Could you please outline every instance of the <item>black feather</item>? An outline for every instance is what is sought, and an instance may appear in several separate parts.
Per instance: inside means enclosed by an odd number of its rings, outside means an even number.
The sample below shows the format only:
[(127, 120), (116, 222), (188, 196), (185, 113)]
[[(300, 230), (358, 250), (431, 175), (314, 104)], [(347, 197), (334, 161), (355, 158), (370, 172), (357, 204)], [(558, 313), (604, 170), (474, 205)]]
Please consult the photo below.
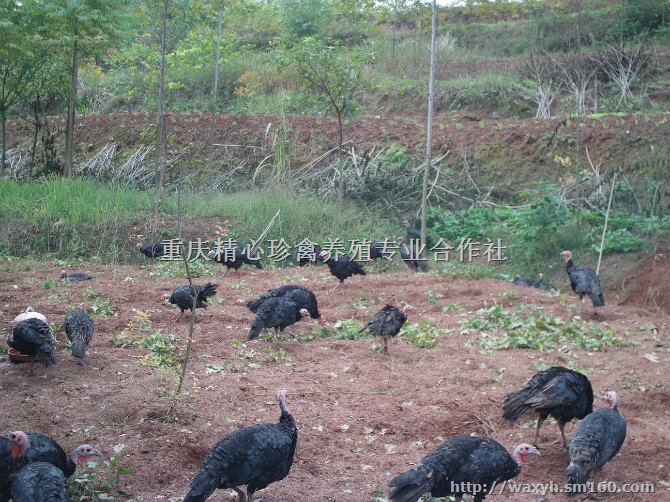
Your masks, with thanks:
[(46, 367), (58, 363), (53, 344), (53, 336), (50, 328), (46, 323), (39, 319), (35, 318), (28, 318), (14, 325), (12, 333), (13, 338), (7, 340), (10, 346), (22, 353), (33, 357), (37, 356), (41, 364)]
[(321, 255), (324, 256), (325, 262), (328, 266), (331, 274), (339, 280), (339, 284), (343, 284), (344, 280), (355, 275), (366, 275), (365, 271), (359, 263), (346, 255), (339, 255), (336, 259), (331, 255), (325, 260), (325, 255)]
[(247, 306), (251, 312), (256, 313), (264, 301), (270, 298), (277, 298), (282, 297), (295, 303), (299, 309), (303, 308), (308, 310), (312, 318), (317, 319), (322, 317), (318, 310), (318, 306), (316, 298), (313, 292), (304, 286), (296, 285), (284, 285), (268, 291), (268, 292), (260, 295), (256, 298), (248, 302)]
[(545, 419), (550, 415), (558, 421), (565, 447), (567, 447), (563, 429), (565, 424), (575, 418), (582, 419), (593, 411), (593, 392), (592, 387), (587, 377), (580, 373), (560, 366), (556, 366), (535, 374), (522, 388), (509, 393), (506, 397), (502, 406), (504, 419), (513, 421), (532, 410), (537, 411), (539, 416), (536, 430), (535, 445), (537, 446), (540, 428)]
[[(83, 447), (90, 448), (88, 444), (79, 446), (68, 456), (61, 446), (50, 436), (35, 432), (26, 432), (29, 442), (19, 462), (12, 458), (9, 438), (0, 435), (0, 502), (7, 502), (10, 498), (10, 489), (11, 485), (9, 477), (12, 472), (16, 472), (29, 462), (35, 463), (39, 462), (51, 464), (61, 472), (66, 479), (73, 475), (76, 469), (75, 454)], [(93, 454), (98, 455), (96, 450)]]
[(86, 349), (94, 335), (94, 324), (93, 320), (89, 314), (80, 308), (76, 308), (67, 314), (64, 321), (65, 331), (68, 338), (72, 343), (72, 355), (80, 359), (84, 357)]
[(570, 259), (566, 261), (566, 272), (568, 273), (572, 290), (579, 296), (580, 300), (586, 295), (590, 297), (594, 307), (604, 306), (606, 302), (601, 286), (599, 278), (595, 272), (591, 269), (586, 267), (578, 267), (574, 265), (570, 255)]
[(429, 269), (427, 260), (417, 258), (415, 252), (413, 256), (402, 237), (398, 237), (399, 252), (403, 261), (410, 269), (419, 271), (423, 272), (427, 272)]
[(388, 338), (396, 337), (407, 320), (407, 316), (404, 312), (393, 306), (388, 304), (375, 314), (370, 321), (359, 330), (359, 334), (367, 329), (373, 336), (377, 336), (382, 338), (384, 343), (383, 353), (387, 353), (387, 342)]
[(145, 245), (138, 244), (137, 248), (140, 253), (149, 258), (157, 258), (165, 255), (165, 251), (164, 246), (162, 242), (152, 242)]
[(256, 316), (251, 325), (247, 340), (252, 340), (258, 337), (263, 330), (267, 328), (274, 328), (278, 331), (282, 331), (287, 327), (301, 320), (302, 316), (300, 312), (301, 308), (295, 302), (283, 297), (271, 297), (263, 301), (256, 311)]
[(12, 498), (14, 502), (69, 502), (70, 500), (66, 479), (62, 471), (50, 463), (44, 462), (31, 462), (14, 473), (11, 477), (10, 481)]
[(252, 259), (247, 256), (248, 247), (239, 245), (231, 248), (226, 252), (225, 248), (218, 250), (219, 251), (212, 250), (208, 253), (208, 257), (214, 261), (226, 266), (228, 272), (231, 268), (237, 270), (245, 264), (252, 265), (258, 269), (262, 269), (261, 261), (258, 259)]
[[(390, 502), (417, 502), (422, 495), (429, 493), (434, 498), (452, 495), (459, 497), (466, 493), (460, 489), (464, 483), (474, 483), (491, 488), (493, 484), (514, 478), (520, 473), (521, 467), (502, 445), (490, 438), (478, 436), (459, 436), (448, 440), (426, 455), (416, 466), (392, 479), (389, 484), (390, 488), (389, 498)], [(480, 502), (488, 493), (479, 493), (474, 496), (475, 502)]]
[(279, 391), (278, 396), (281, 413), (279, 422), (275, 424), (259, 424), (240, 429), (226, 436), (215, 445), (205, 458), (198, 473), (192, 481), (190, 490), (182, 502), (204, 502), (217, 488), (224, 489), (246, 485), (248, 498), (250, 502), (254, 492), (286, 477), (292, 464), (298, 437), (298, 431), (294, 420), (285, 405), (285, 391)]
[(177, 305), (180, 309), (180, 314), (175, 321), (179, 319), (185, 310), (192, 310), (193, 306), (194, 294), (196, 299), (196, 308), (207, 308), (207, 300), (215, 295), (218, 284), (207, 283), (204, 285), (194, 285), (192, 291), (188, 285), (184, 285), (178, 286), (173, 292), (169, 299), (169, 303)]
[[(587, 482), (593, 472), (597, 472), (618, 453), (626, 437), (626, 422), (616, 408), (603, 408), (595, 411), (584, 418), (576, 430), (570, 443), (570, 463), (565, 472), (567, 485), (582, 485)], [(573, 490), (567, 496), (575, 496), (577, 491)]]

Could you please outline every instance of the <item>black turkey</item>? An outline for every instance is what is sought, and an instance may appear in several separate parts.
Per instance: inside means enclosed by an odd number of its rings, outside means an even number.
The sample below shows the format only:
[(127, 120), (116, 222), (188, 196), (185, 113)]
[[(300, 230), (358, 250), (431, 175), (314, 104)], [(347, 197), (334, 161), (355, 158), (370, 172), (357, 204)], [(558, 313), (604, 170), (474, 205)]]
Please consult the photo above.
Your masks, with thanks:
[(67, 481), (62, 471), (48, 462), (30, 462), (12, 474), (9, 481), (11, 496), (13, 502), (70, 502), (70, 498), (67, 485)]
[(346, 255), (341, 254), (337, 258), (333, 257), (331, 253), (326, 251), (322, 251), (321, 256), (323, 260), (329, 268), (331, 274), (339, 280), (338, 284), (331, 290), (329, 294), (335, 291), (339, 286), (343, 285), (344, 280), (355, 275), (366, 275), (365, 271), (360, 264)]
[(388, 240), (382, 241), (378, 241), (374, 240), (370, 245), (370, 260), (382, 259), (382, 261), (392, 261), (392, 257), (394, 253), (395, 246), (393, 242), (389, 242)]
[(12, 332), (12, 338), (7, 338), (7, 343), (13, 348), (26, 355), (30, 356), (30, 376), (34, 373), (34, 360), (36, 356), (42, 365), (46, 367), (56, 364), (58, 360), (55, 354), (53, 335), (49, 326), (45, 322), (38, 318), (29, 318), (14, 324)]
[(284, 297), (271, 297), (262, 302), (256, 311), (256, 316), (251, 325), (247, 340), (252, 340), (258, 337), (263, 330), (267, 328), (275, 328), (275, 335), (293, 324), (310, 315), (309, 311), (305, 308), (299, 307), (295, 302)]
[(72, 344), (72, 354), (76, 359), (79, 365), (85, 355), (86, 349), (94, 335), (94, 322), (90, 315), (81, 308), (76, 308), (67, 314), (64, 320), (65, 333)]
[(370, 321), (359, 330), (359, 334), (367, 329), (373, 336), (381, 337), (383, 341), (383, 345), (382, 354), (388, 354), (388, 339), (397, 336), (400, 330), (407, 320), (407, 313), (415, 308), (410, 305), (405, 305), (402, 310), (388, 304), (375, 314)]
[(300, 248), (296, 256), (296, 261), (300, 267), (311, 264), (315, 264), (320, 261), (324, 261), (321, 256), (322, 249), (319, 245), (315, 245), (305, 248)]
[(231, 268), (236, 270), (239, 274), (239, 268), (244, 264), (252, 265), (259, 269), (263, 269), (259, 259), (252, 259), (247, 256), (248, 247), (239, 245), (229, 248), (222, 248), (218, 250), (210, 250), (207, 256), (214, 261), (226, 266), (227, 268), (224, 277), (229, 272)]
[(569, 276), (572, 290), (579, 296), (581, 301), (585, 295), (589, 296), (594, 307), (594, 315), (595, 313), (595, 308), (606, 304), (605, 299), (601, 286), (599, 278), (595, 272), (591, 269), (586, 267), (578, 267), (573, 264), (571, 251), (564, 251), (561, 253), (564, 257), (566, 262), (566, 271)]
[(514, 284), (527, 287), (533, 287), (535, 283), (536, 282), (532, 279), (528, 278), (524, 278), (520, 275), (516, 275), (514, 280), (513, 281)]
[(286, 477), (292, 464), (298, 437), (298, 431), (294, 420), (286, 406), (286, 390), (279, 390), (277, 393), (281, 414), (279, 422), (275, 424), (264, 423), (246, 427), (231, 433), (219, 441), (206, 456), (199, 472), (192, 481), (190, 490), (182, 502), (203, 502), (217, 489), (232, 489), (236, 491), (241, 502), (246, 502), (247, 498), (238, 487), (246, 484), (248, 500), (251, 501), (255, 492), (266, 487), (270, 484)]
[(475, 502), (483, 501), (495, 484), (514, 478), (520, 473), (523, 464), (529, 455), (540, 455), (537, 449), (526, 443), (518, 445), (511, 456), (502, 445), (491, 438), (478, 436), (459, 436), (448, 440), (424, 457), (416, 466), (392, 479), (389, 484), (390, 488), (389, 498), (390, 502), (416, 502), (425, 494), (429, 494), (434, 498), (452, 495), (459, 498), (468, 493), (468, 486), (486, 487), (487, 492), (471, 493)]
[(185, 310), (192, 310), (193, 306), (194, 294), (196, 297), (196, 308), (207, 308), (207, 300), (215, 295), (218, 284), (208, 283), (204, 285), (194, 285), (193, 289), (195, 293), (192, 292), (188, 285), (183, 285), (179, 286), (173, 291), (172, 295), (165, 294), (163, 297), (169, 301), (169, 303), (177, 305), (180, 309), (180, 315), (173, 321), (176, 322), (181, 318)]
[(86, 273), (80, 272), (76, 272), (69, 274), (63, 269), (59, 278), (61, 280), (73, 282), (80, 282), (93, 279), (94, 277)]
[(553, 285), (551, 283), (544, 281), (544, 274), (540, 272), (539, 276), (539, 280), (534, 282), (533, 287), (543, 290), (548, 291), (554, 290), (555, 289)]
[(586, 489), (585, 483), (590, 479), (592, 473), (598, 473), (604, 465), (618, 453), (622, 446), (626, 436), (626, 422), (618, 411), (619, 398), (616, 392), (609, 392), (603, 397), (611, 407), (599, 409), (586, 416), (581, 422), (575, 432), (570, 443), (570, 463), (565, 472), (566, 482), (572, 489), (567, 496), (573, 496), (579, 493), (585, 493)]
[(539, 435), (541, 426), (546, 419), (550, 415), (556, 419), (561, 433), (564, 448), (568, 448), (564, 430), (565, 424), (576, 418), (581, 419), (593, 411), (593, 392), (591, 384), (586, 376), (578, 372), (559, 366), (555, 366), (534, 375), (522, 388), (509, 393), (506, 397), (502, 406), (504, 419), (514, 421), (534, 409), (538, 414), (537, 426), (533, 445), (538, 447)]
[(136, 249), (142, 254), (148, 258), (152, 258), (156, 259), (165, 255), (165, 250), (164, 246), (162, 242), (151, 242), (143, 246), (140, 242), (136, 244)]
[[(92, 456), (101, 456), (99, 452), (89, 444), (83, 444), (75, 448), (68, 458), (62, 447), (50, 437), (41, 433), (16, 431), (0, 437), (0, 502), (7, 502), (10, 498), (10, 486), (15, 495), (14, 500), (34, 500), (29, 498), (16, 498), (16, 496), (24, 497), (31, 492), (22, 490), (16, 492), (18, 486), (9, 479), (11, 475), (23, 470), (25, 464), (34, 465), (38, 463), (44, 463), (54, 466), (65, 478), (69, 478), (75, 471), (77, 466), (87, 462)], [(23, 475), (22, 479), (33, 479), (33, 474), (29, 476)], [(35, 500), (51, 500), (39, 498)]]
[(423, 272), (427, 272), (429, 268), (428, 265), (427, 260), (418, 258), (416, 251), (413, 255), (412, 253), (405, 243), (405, 238), (401, 236), (397, 238), (400, 256), (403, 261), (410, 269), (417, 270)]
[[(411, 228), (410, 222), (408, 220), (404, 220), (403, 225), (406, 229), (406, 240), (409, 244), (413, 241), (417, 242), (417, 243), (421, 241), (421, 232), (419, 229)], [(434, 241), (428, 234), (426, 240), (426, 246), (428, 250), (434, 247)]]
[(306, 287), (298, 285), (283, 285), (269, 291), (248, 302), (247, 306), (251, 312), (256, 313), (263, 303), (270, 298), (275, 298), (282, 297), (295, 303), (299, 309), (307, 309), (311, 318), (315, 319), (322, 325), (325, 321), (325, 317), (319, 312), (316, 298), (313, 292)]

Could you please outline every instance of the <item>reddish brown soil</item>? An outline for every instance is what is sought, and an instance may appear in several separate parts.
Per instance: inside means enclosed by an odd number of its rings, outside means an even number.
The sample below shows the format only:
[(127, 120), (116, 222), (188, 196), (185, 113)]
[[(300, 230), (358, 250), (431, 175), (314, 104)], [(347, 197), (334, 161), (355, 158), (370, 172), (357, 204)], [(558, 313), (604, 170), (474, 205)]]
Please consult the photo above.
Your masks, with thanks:
[[(46, 315), (57, 328), (59, 364), (49, 368), (37, 367), (35, 376), (27, 376), (28, 366), (9, 363), (5, 355), (0, 364), (0, 430), (25, 429), (49, 433), (68, 450), (85, 441), (94, 444), (108, 457), (123, 452), (118, 465), (132, 469), (132, 474), (122, 475), (120, 487), (133, 500), (176, 500), (184, 495), (205, 454), (223, 436), (237, 428), (261, 422), (274, 422), (280, 417), (275, 397), (277, 388), (288, 388), (288, 405), (299, 426), (299, 446), (289, 476), (258, 493), (264, 502), (307, 501), (372, 501), (377, 493), (385, 494), (389, 479), (409, 468), (442, 441), (459, 434), (489, 434), (509, 449), (534, 437), (533, 415), (512, 424), (502, 421), (500, 405), (506, 393), (522, 385), (536, 370), (537, 364), (585, 367), (597, 394), (614, 388), (621, 396), (621, 410), (628, 423), (628, 436), (620, 453), (603, 470), (601, 479), (619, 483), (653, 483), (656, 494), (601, 494), (599, 501), (670, 501), (668, 356), (668, 318), (642, 298), (628, 297), (618, 304), (614, 293), (595, 322), (590, 317), (591, 308), (566, 291), (557, 296), (495, 280), (452, 279), (430, 275), (414, 275), (400, 267), (347, 280), (345, 294), (327, 294), (334, 285), (325, 267), (266, 270), (244, 269), (221, 278), (222, 270), (216, 267), (219, 302), (197, 312), (193, 347), (182, 395), (177, 404), (162, 392), (176, 387), (166, 375), (142, 364), (147, 351), (139, 347), (114, 345), (113, 339), (136, 321), (139, 310), (151, 316), (151, 333), (175, 334), (179, 341), (179, 354), (185, 351), (189, 324), (186, 316), (175, 325), (176, 308), (162, 302), (162, 295), (186, 280), (147, 277), (154, 265), (78, 268), (97, 275), (91, 282), (53, 285), (61, 267), (46, 263), (5, 261), (0, 272), (0, 303), (3, 338), (10, 333), (12, 319), (29, 304)], [(399, 304), (406, 301), (417, 307), (409, 322), (427, 319), (436, 327), (448, 329), (434, 349), (421, 349), (400, 339), (392, 341), (388, 357), (373, 349), (374, 340), (319, 339), (311, 342), (258, 340), (244, 343), (252, 317), (244, 302), (274, 286), (299, 281), (313, 289), (331, 326), (339, 319), (355, 318), (363, 322), (386, 303)], [(483, 351), (472, 342), (479, 334), (463, 332), (459, 321), (475, 315), (480, 307), (501, 303), (513, 310), (519, 302), (532, 303), (567, 321), (575, 314), (626, 337), (631, 344), (604, 352), (515, 350)], [(85, 289), (112, 301), (115, 316), (95, 316), (96, 334), (82, 367), (75, 364), (65, 347), (62, 320), (69, 307), (91, 307), (95, 302), (82, 300)], [(542, 457), (529, 460), (517, 482), (562, 484), (568, 457), (557, 442), (561, 436), (555, 423), (544, 424)], [(565, 500), (564, 495), (504, 494), (486, 500), (545, 501)], [(668, 278), (669, 260), (656, 259), (654, 275)], [(294, 328), (299, 339), (318, 327), (305, 320)], [(631, 273), (626, 283), (629, 292), (640, 286)], [(222, 490), (209, 500), (231, 500)], [(166, 419), (170, 406), (175, 406), (176, 420)], [(452, 303), (464, 309), (442, 311)], [(658, 363), (644, 357), (646, 353), (658, 356)], [(96, 469), (98, 479), (106, 475), (100, 467)], [(569, 437), (576, 425), (566, 426)]]

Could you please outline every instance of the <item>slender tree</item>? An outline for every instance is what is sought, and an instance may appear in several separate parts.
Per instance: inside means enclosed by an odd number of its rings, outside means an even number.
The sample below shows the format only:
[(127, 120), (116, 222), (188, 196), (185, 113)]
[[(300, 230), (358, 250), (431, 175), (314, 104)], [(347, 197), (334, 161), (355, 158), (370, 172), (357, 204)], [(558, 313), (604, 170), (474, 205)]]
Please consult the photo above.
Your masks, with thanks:
[[(360, 48), (350, 49), (337, 44), (328, 44), (321, 39), (308, 37), (292, 46), (282, 44), (278, 61), (279, 68), (291, 70), (303, 83), (308, 91), (302, 98), (317, 107), (324, 107), (334, 113), (338, 124), (338, 152), (343, 156), (344, 118), (354, 114), (358, 107), (356, 98), (366, 84), (363, 73), (366, 66), (372, 59), (371, 52)], [(340, 200), (344, 194), (344, 173), (340, 172), (338, 191)]]
[(212, 93), (212, 115), (210, 127), (209, 153), (208, 158), (208, 165), (209, 187), (211, 190), (213, 179), (213, 168), (214, 146), (214, 135), (216, 122), (216, 118), (218, 95), (218, 86), (221, 48), (221, 44), (223, 21), (223, 17), (225, 5), (225, 0), (221, 0), (221, 3), (219, 12), (216, 51), (215, 62), (214, 79)]
[(421, 216), (421, 243), (427, 243), (427, 210), (428, 188), (432, 156), (432, 134), (433, 124), (435, 65), (436, 39), (437, 27), (437, 1), (433, 0), (432, 5), (431, 49), (430, 54), (430, 65), (429, 86), (428, 101), (427, 124), (426, 155), (424, 175), (422, 191)]
[(25, 21), (26, 9), (22, 9), (21, 5), (13, 0), (0, 0), (0, 112), (2, 149), (0, 163), (0, 176), (4, 175), (6, 160), (6, 123), (8, 110), (24, 97), (28, 85), (40, 67), (40, 61), (25, 42), (27, 38), (27, 29)]
[(163, 10), (161, 40), (161, 60), (159, 74), (157, 125), (157, 135), (156, 142), (158, 179), (157, 194), (157, 198), (153, 222), (151, 228), (151, 239), (155, 237), (158, 219), (163, 196), (166, 170), (166, 143), (164, 113), (164, 90), (166, 49), (168, 8), (169, 0), (163, 0)]
[(124, 26), (123, 17), (128, 0), (52, 0), (40, 3), (47, 21), (41, 30), (44, 38), (49, 39), (69, 52), (70, 64), (70, 85), (66, 125), (66, 143), (65, 176), (72, 176), (74, 146), (74, 127), (77, 96), (77, 76), (80, 60), (90, 54), (95, 50), (109, 45), (111, 41), (120, 37)]

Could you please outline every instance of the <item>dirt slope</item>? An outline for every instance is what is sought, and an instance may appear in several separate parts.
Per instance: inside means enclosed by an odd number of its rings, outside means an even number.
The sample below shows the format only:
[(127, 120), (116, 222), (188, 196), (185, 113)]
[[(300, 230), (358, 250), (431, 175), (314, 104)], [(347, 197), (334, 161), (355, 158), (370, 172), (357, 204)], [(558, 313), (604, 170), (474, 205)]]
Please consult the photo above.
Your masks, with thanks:
[[(176, 421), (165, 420), (172, 402), (163, 392), (174, 388), (172, 377), (143, 365), (147, 351), (139, 347), (114, 344), (114, 339), (134, 325), (134, 336), (175, 334), (179, 355), (184, 353), (189, 325), (185, 318), (173, 324), (177, 311), (160, 299), (185, 280), (150, 277), (153, 265), (80, 268), (97, 276), (92, 281), (68, 285), (56, 282), (60, 267), (47, 263), (5, 261), (0, 272), (0, 322), (5, 335), (10, 334), (12, 318), (30, 304), (59, 328), (69, 307), (104, 305), (107, 298), (115, 313), (110, 316), (95, 316), (96, 333), (83, 366), (77, 366), (66, 350), (64, 332), (57, 331), (59, 364), (50, 368), (37, 367), (35, 376), (27, 376), (27, 367), (0, 360), (0, 387), (5, 405), (0, 408), (0, 430), (28, 429), (49, 433), (69, 449), (86, 440), (102, 450), (108, 458), (121, 452), (120, 465), (131, 468), (133, 473), (122, 476), (120, 486), (130, 500), (176, 500), (184, 495), (205, 454), (225, 433), (250, 424), (276, 421), (280, 415), (274, 396), (278, 388), (288, 388), (288, 405), (299, 426), (299, 445), (290, 476), (260, 492), (263, 502), (310, 501), (370, 501), (386, 492), (387, 482), (449, 437), (460, 434), (489, 434), (509, 449), (533, 438), (535, 416), (528, 416), (513, 424), (501, 420), (500, 404), (506, 393), (522, 385), (541, 365), (571, 365), (587, 369), (596, 393), (615, 388), (621, 395), (621, 410), (628, 423), (628, 436), (620, 454), (604, 468), (601, 479), (618, 483), (653, 483), (657, 494), (604, 494), (599, 501), (658, 501), (670, 498), (669, 442), (668, 317), (645, 307), (645, 300), (610, 301), (596, 320), (599, 326), (624, 336), (631, 344), (605, 352), (513, 350), (486, 351), (473, 344), (477, 331), (464, 332), (460, 321), (476, 315), (479, 308), (500, 304), (513, 311), (519, 302), (535, 304), (566, 321), (577, 314), (592, 322), (590, 305), (579, 305), (572, 293), (553, 295), (499, 281), (440, 278), (395, 268), (347, 280), (345, 294), (328, 294), (335, 284), (325, 267), (260, 271), (245, 268), (221, 278), (222, 270), (215, 267), (221, 302), (197, 312), (194, 344), (183, 393), (176, 407)], [(409, 321), (429, 320), (434, 327), (446, 330), (435, 348), (425, 350), (396, 339), (385, 357), (372, 348), (374, 340), (319, 339), (301, 344), (298, 340), (244, 342), (252, 316), (245, 306), (246, 300), (277, 285), (297, 282), (312, 287), (331, 328), (338, 319), (366, 320), (386, 303), (410, 302), (418, 309)], [(530, 460), (516, 481), (533, 483), (562, 482), (568, 456), (559, 447), (560, 434), (555, 424), (544, 424), (542, 458)], [(486, 500), (563, 501), (564, 495), (505, 494), (494, 495)], [(318, 328), (305, 320), (294, 328), (297, 339), (303, 339)], [(150, 330), (141, 331), (140, 310), (151, 320)], [(220, 490), (210, 501), (233, 500)], [(106, 477), (104, 469), (96, 469), (97, 479)], [(570, 436), (576, 427), (570, 424), (565, 431)], [(654, 354), (658, 363), (645, 357)]]

